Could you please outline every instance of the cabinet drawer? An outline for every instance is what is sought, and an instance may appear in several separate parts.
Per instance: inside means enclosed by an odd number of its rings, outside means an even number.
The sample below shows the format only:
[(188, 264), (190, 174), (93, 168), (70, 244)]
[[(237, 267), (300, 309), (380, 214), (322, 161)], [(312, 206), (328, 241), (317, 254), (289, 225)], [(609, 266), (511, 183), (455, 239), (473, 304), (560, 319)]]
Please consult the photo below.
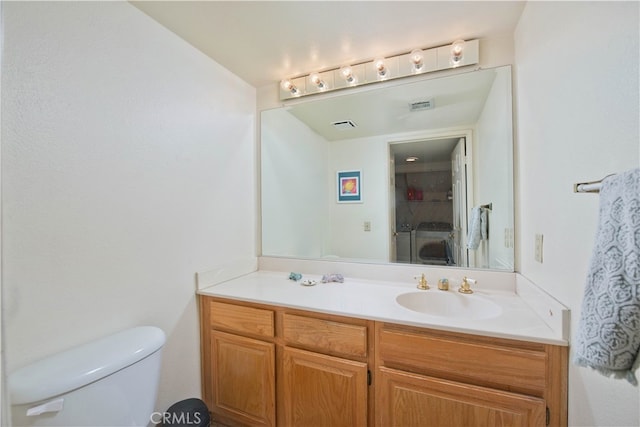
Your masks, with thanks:
[(250, 334), (267, 337), (274, 337), (274, 312), (270, 310), (242, 306), (214, 301), (211, 301), (209, 306), (210, 314), (210, 322), (212, 327), (242, 333)]
[(334, 321), (312, 318), (284, 313), (283, 318), (283, 336), (288, 345), (297, 346), (332, 354), (350, 357), (367, 357), (367, 326), (355, 325)]
[(515, 346), (499, 345), (497, 338), (495, 343), (460, 339), (445, 335), (424, 333), (408, 330), (399, 330), (380, 328), (379, 333), (379, 345), (378, 349), (381, 365), (395, 367), (408, 371), (468, 382), (473, 384), (486, 385), (496, 388), (521, 392), (542, 397), (546, 386), (547, 355), (542, 347), (540, 351), (530, 348), (519, 348)]

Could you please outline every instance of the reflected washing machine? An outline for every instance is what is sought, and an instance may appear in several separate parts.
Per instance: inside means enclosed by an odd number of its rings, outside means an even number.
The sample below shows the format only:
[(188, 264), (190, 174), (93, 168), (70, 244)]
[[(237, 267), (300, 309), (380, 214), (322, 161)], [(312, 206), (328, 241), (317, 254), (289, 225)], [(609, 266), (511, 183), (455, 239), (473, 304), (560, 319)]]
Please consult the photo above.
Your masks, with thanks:
[(412, 232), (408, 231), (401, 231), (396, 233), (396, 262), (403, 263), (411, 263), (412, 261), (411, 250)]
[(442, 265), (456, 265), (453, 255), (453, 239), (454, 237), (452, 224), (437, 222), (422, 222), (411, 233), (411, 262), (417, 264)]

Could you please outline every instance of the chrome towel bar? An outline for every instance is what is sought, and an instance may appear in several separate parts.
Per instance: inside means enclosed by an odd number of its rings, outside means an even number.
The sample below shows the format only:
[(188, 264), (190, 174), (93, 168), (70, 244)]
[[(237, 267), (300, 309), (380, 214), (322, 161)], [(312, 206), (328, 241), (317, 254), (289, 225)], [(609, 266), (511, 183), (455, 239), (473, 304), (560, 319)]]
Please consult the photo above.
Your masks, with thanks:
[(599, 193), (602, 185), (602, 181), (608, 177), (615, 174), (609, 174), (600, 180), (596, 181), (579, 183), (575, 183), (573, 187), (574, 187), (574, 193)]

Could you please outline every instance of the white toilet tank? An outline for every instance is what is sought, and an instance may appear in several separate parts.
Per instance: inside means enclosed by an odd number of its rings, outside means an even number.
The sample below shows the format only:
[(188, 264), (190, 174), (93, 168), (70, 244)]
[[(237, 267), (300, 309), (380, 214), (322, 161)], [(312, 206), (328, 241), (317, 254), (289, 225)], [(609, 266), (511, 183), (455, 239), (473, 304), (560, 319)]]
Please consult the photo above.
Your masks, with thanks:
[(165, 341), (165, 333), (157, 327), (144, 326), (129, 329), (48, 357), (18, 370), (9, 375), (8, 384), (11, 406), (12, 426), (148, 426), (155, 405), (159, 380), (161, 349)]

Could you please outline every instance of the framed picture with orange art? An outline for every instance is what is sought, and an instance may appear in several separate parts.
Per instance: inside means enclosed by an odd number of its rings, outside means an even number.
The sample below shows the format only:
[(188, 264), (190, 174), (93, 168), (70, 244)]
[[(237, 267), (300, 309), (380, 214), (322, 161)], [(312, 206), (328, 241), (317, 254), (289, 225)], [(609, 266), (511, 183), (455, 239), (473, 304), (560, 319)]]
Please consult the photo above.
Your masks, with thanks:
[(362, 203), (362, 193), (361, 170), (350, 170), (348, 171), (337, 171), (337, 203)]

